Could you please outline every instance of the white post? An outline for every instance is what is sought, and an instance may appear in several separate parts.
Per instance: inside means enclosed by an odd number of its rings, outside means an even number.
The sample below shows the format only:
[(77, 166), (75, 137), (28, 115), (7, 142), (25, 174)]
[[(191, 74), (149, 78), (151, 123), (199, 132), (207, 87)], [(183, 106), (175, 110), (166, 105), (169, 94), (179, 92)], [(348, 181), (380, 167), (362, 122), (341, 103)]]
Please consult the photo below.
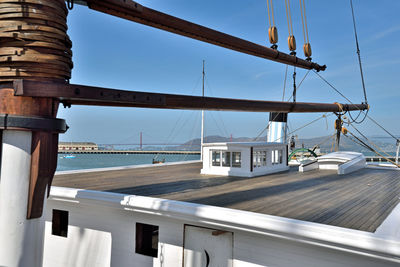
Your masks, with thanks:
[(396, 145), (396, 157), (395, 162), (397, 166), (399, 162), (398, 158), (399, 159), (400, 142), (399, 140), (397, 140)]
[(27, 220), (27, 210), (31, 160), (31, 147), (32, 133), (28, 131), (19, 131), (3, 130), (3, 136), (2, 157), (0, 179), (0, 266), (28, 266), (37, 267), (42, 266), (42, 262), (44, 235), (44, 219), (35, 219)]
[[(204, 131), (204, 110), (202, 110), (202, 114), (201, 129), (201, 160), (203, 163), (203, 153)], [(205, 62), (203, 59), (203, 64), (202, 81), (202, 95), (204, 98), (204, 86), (205, 70), (204, 71), (205, 66)]]

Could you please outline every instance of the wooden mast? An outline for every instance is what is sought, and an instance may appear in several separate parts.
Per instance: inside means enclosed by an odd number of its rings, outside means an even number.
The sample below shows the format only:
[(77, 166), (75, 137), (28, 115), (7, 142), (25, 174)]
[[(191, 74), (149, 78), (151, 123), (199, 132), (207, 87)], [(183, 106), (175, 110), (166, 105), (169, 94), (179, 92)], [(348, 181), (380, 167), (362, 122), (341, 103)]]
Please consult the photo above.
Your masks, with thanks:
[[(72, 44), (68, 37), (66, 20), (68, 12), (64, 0), (8, 0), (1, 2), (0, 15), (4, 15), (1, 20), (0, 35), (1, 40), (0, 55), (0, 153), (1, 157), (0, 218), (0, 266), (42, 266), (41, 257), (36, 253), (43, 250), (43, 221), (39, 219), (42, 215), (46, 191), (48, 195), (57, 163), (57, 154), (58, 134), (66, 131), (67, 127), (64, 121), (56, 118), (60, 100), (67, 106), (72, 104), (132, 107), (228, 110), (256, 111), (303, 112), (330, 112), (368, 109), (367, 104), (344, 105), (340, 108), (334, 104), (306, 103), (291, 103), (266, 101), (227, 99), (136, 92), (72, 85), (68, 83), (73, 65), (71, 48)], [(299, 67), (318, 71), (325, 70), (325, 66), (305, 60), (214, 30), (150, 9), (128, 0), (96, 0), (80, 1), (85, 3), (92, 9), (230, 49), (251, 55)]]
[(0, 266), (42, 266), (42, 261), (39, 252), (43, 250), (44, 226), (44, 221), (39, 219), (42, 215), (46, 192), (49, 193), (51, 183), (57, 164), (57, 155), (58, 133), (66, 131), (65, 121), (56, 118), (59, 103), (56, 99), (45, 97), (40, 98), (21, 96), (15, 96), (12, 82), (19, 79), (65, 83), (70, 77), (72, 65), (71, 56), (71, 42), (66, 33), (67, 27), (66, 20), (68, 11), (63, 0), (8, 0), (1, 2), (0, 14), (2, 17), (0, 31), (1, 44), (0, 49), (0, 127), (1, 143), (0, 147), (1, 161), (0, 210)]

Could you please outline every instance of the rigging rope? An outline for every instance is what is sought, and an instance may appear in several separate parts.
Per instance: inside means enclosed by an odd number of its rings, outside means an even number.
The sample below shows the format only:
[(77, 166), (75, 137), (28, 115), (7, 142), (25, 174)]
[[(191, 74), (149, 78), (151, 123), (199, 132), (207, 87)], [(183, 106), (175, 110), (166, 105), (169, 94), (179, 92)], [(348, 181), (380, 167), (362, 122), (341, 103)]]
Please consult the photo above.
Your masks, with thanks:
[(290, 5), (290, 0), (285, 0), (286, 13), (287, 17), (288, 28), (289, 36), (292, 35), (293, 35), (293, 30), (291, 14)]
[[(361, 143), (358, 143), (351, 139), (349, 136), (345, 135), (348, 138), (354, 142), (358, 144), (363, 146), (376, 154), (380, 156), (384, 159), (391, 163), (399, 168), (400, 168), (400, 165), (395, 162), (387, 157), (386, 157), (376, 150), (364, 142), (356, 136), (350, 132), (347, 133), (349, 133), (357, 140)], [(385, 153), (387, 152), (381, 151)]]
[(285, 0), (286, 13), (287, 17), (288, 29), (289, 33), (288, 42), (289, 49), (291, 52), (290, 54), (294, 56), (294, 55), (296, 55), (295, 49), (296, 51), (296, 43), (295, 38), (293, 34), (293, 26), (291, 14), (290, 4), (290, 0)]
[(381, 148), (369, 139), (354, 126), (355, 125), (350, 124), (350, 126), (354, 128), (364, 139), (377, 149), (381, 151), (381, 152), (386, 154), (386, 155), (390, 157), (391, 155), (386, 152)]
[[(291, 135), (296, 132), (316, 122), (323, 118), (331, 116), (333, 114), (329, 114), (327, 115), (325, 114), (304, 125), (288, 133), (288, 136)], [(280, 139), (276, 139), (276, 140), (273, 141), (275, 142)]]
[(287, 79), (288, 65), (286, 65), (285, 75), (284, 82), (283, 90), (282, 101), (284, 101), (285, 95), (286, 83)]
[[(323, 139), (323, 141), (315, 145), (314, 144), (313, 151), (314, 149), (315, 148), (320, 147), (321, 145), (330, 139), (335, 137), (336, 133), (332, 134), (334, 135), (327, 136), (327, 138)], [(325, 116), (326, 118), (326, 115)]]
[[(374, 119), (370, 116), (368, 114), (369, 109), (368, 108), (367, 112), (361, 110), (359, 111), (365, 114), (365, 118), (363, 119), (364, 121), (366, 117), (367, 118), (369, 119), (380, 128), (397, 141), (400, 142), (400, 139), (395, 136), (392, 134), (380, 124)], [(352, 105), (354, 105), (354, 103), (345, 96), (337, 89), (330, 83), (318, 73), (315, 70), (314, 73), (322, 79), (328, 85), (345, 99)], [(350, 124), (352, 123), (354, 122), (350, 122)], [(350, 116), (350, 111), (349, 114)]]
[(296, 95), (297, 91), (296, 84), (296, 68), (294, 65), (293, 80), (293, 102), (296, 102)]
[[(309, 69), (303, 77), (300, 83), (296, 86), (296, 90), (299, 90), (306, 77), (307, 77), (310, 71)], [(293, 96), (289, 96), (291, 97), (287, 100), (289, 101), (291, 100)]]
[[(268, 125), (261, 131), (257, 137), (253, 139), (255, 141), (270, 127), (271, 121), (269, 121)], [(298, 90), (301, 86), (303, 82), (308, 75), (310, 71), (309, 69), (303, 77), (301, 81), (298, 85), (296, 89)], [(284, 100), (285, 93), (285, 89), (287, 76), (288, 64), (286, 67), (285, 80), (283, 93), (283, 97), (282, 100)], [(274, 118), (273, 120), (275, 120), (280, 113), (281, 115), (281, 112), (278, 112)], [(289, 99), (286, 101), (290, 101), (292, 99), (293, 95), (291, 95)], [(288, 122), (289, 124), (289, 121)]]
[(350, 0), (350, 3), (352, 14), (353, 25), (355, 37), (356, 47), (357, 51), (356, 52), (358, 56), (359, 65), (361, 78), (365, 102), (366, 104), (368, 103), (367, 98), (366, 90), (365, 85), (361, 59), (357, 33), (356, 26), (354, 11), (353, 7), (352, 0)]
[(309, 42), (308, 30), (306, 13), (305, 4), (305, 0), (300, 0), (300, 7), (301, 11), (302, 25), (304, 41), (303, 49), (305, 57), (306, 55), (307, 60), (311, 61), (311, 57), (312, 53), (311, 46)]
[(307, 22), (305, 6), (305, 0), (300, 0), (300, 5), (302, 21), (303, 34), (304, 40), (305, 43), (309, 43), (309, 39), (308, 32)]
[(271, 27), (275, 26), (274, 13), (273, 5), (272, 0), (267, 0), (268, 17), (269, 19), (269, 26)]
[[(270, 127), (271, 121), (269, 121), (268, 125), (261, 131), (257, 137), (253, 139), (255, 141)], [(310, 71), (309, 69), (303, 77), (300, 83), (298, 84), (297, 89), (298, 90), (301, 86), (303, 82), (308, 75)], [(287, 73), (288, 66), (286, 66), (285, 81), (284, 85), (283, 98), (285, 94), (285, 87), (286, 83)], [(280, 113), (281, 115), (281, 112), (278, 112), (274, 118), (273, 120), (275, 120)], [(288, 100), (289, 102), (292, 99), (293, 95), (292, 94)], [(284, 98), (281, 99), (284, 100)], [(289, 121), (288, 122), (289, 124)]]

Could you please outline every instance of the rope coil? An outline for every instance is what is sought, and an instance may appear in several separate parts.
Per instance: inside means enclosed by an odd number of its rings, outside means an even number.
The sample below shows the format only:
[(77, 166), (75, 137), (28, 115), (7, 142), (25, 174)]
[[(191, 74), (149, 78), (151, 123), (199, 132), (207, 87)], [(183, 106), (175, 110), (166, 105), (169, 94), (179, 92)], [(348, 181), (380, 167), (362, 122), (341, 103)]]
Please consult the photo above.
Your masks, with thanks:
[(71, 78), (71, 70), (73, 66), (72, 59), (72, 43), (67, 34), (67, 26), (66, 21), (68, 10), (63, 0), (24, 0), (23, 2), (19, 0), (9, 0), (5, 1), (0, 1), (0, 17), (1, 21), (0, 34), (0, 81), (11, 81), (17, 79), (46, 80), (60, 80), (65, 81)]

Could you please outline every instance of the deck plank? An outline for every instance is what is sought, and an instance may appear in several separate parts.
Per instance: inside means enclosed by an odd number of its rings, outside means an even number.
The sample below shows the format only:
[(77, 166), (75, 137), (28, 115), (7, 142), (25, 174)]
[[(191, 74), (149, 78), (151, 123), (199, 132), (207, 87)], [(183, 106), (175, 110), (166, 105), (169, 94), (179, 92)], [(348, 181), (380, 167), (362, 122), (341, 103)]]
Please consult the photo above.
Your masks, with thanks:
[(400, 201), (400, 172), (393, 170), (363, 169), (351, 174), (337, 176), (335, 171), (312, 171), (305, 173), (298, 173), (296, 168), (292, 167), (289, 171), (270, 175), (251, 178), (227, 177), (200, 174), (201, 163), (189, 163), (187, 164), (158, 166), (108, 171), (55, 175), (53, 185), (58, 186), (96, 190), (155, 197), (231, 208), (278, 216), (367, 231), (374, 232), (377, 228)]

